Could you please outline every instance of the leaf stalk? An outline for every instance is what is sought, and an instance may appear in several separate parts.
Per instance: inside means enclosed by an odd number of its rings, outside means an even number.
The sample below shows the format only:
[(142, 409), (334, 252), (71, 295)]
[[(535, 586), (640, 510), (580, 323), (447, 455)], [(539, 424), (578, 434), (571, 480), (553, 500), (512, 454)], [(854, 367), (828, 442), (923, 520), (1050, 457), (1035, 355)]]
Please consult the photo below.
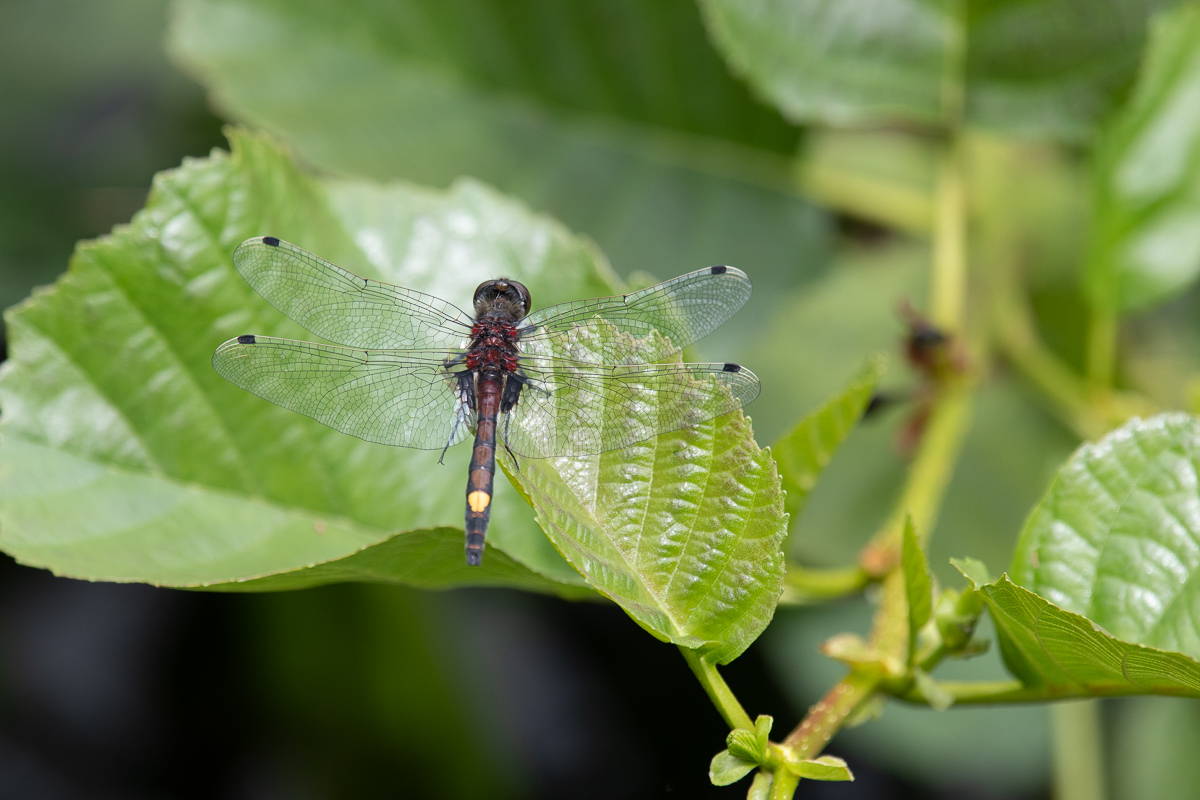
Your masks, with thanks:
[(695, 650), (680, 646), (680, 651), (730, 730), (743, 729), (754, 731), (754, 724), (732, 691), (718, 671), (715, 665), (708, 662)]

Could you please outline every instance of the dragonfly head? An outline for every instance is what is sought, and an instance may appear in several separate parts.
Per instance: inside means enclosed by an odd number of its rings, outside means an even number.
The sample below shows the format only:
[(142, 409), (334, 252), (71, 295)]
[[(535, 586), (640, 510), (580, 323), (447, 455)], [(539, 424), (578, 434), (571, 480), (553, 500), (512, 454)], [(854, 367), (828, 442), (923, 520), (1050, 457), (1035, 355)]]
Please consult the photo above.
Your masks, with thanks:
[(499, 278), (481, 283), (476, 290), (473, 301), (476, 317), (482, 316), (490, 311), (494, 314), (498, 313), (515, 321), (524, 318), (531, 308), (531, 298), (528, 289), (522, 284), (516, 281), (504, 278)]

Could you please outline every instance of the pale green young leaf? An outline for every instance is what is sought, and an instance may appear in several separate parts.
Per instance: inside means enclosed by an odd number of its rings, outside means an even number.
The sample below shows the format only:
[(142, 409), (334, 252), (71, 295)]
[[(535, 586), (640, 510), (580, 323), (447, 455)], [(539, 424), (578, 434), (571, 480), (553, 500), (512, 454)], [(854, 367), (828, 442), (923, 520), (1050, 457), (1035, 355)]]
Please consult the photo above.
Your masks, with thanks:
[(833, 457), (839, 447), (857, 424), (868, 405), (882, 373), (882, 362), (876, 358), (844, 389), (828, 399), (820, 406), (811, 412), (773, 444), (771, 451), (777, 463), (783, 487), (787, 494), (784, 507), (794, 520), (799, 515), (818, 478)]
[(932, 580), (927, 559), (909, 516), (905, 520), (902, 537), (902, 565), (905, 581), (905, 588), (908, 610), (909, 632), (909, 664), (915, 657), (918, 632), (929, 621), (932, 611)]
[(731, 754), (729, 750), (724, 750), (715, 755), (710, 764), (709, 776), (712, 783), (718, 786), (725, 786), (735, 783), (757, 767), (758, 763), (740, 758)]
[(824, 781), (853, 781), (854, 777), (844, 760), (835, 756), (827, 755), (813, 759), (805, 760), (788, 764), (790, 769), (804, 779)]
[(763, 763), (766, 758), (766, 749), (765, 742), (760, 743), (755, 732), (744, 729), (734, 729), (727, 737), (727, 747), (730, 753), (739, 758), (759, 764)]
[(755, 735), (756, 741), (761, 752), (765, 754), (769, 741), (769, 736), (773, 726), (774, 721), (773, 717), (766, 715), (759, 715), (755, 720)]
[(923, 670), (915, 669), (913, 676), (915, 685), (932, 709), (936, 711), (945, 711), (953, 704), (954, 698), (952, 694), (940, 687), (930, 674)]

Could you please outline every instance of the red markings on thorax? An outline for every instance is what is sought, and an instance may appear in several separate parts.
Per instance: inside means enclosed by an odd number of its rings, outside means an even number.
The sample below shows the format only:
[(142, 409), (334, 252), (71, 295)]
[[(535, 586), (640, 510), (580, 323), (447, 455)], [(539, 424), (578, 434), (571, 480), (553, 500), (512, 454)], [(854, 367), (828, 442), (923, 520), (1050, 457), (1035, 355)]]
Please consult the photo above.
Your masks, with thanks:
[(516, 327), (513, 323), (485, 316), (477, 320), (473, 325), (466, 360), (467, 368), (473, 371), (514, 373), (518, 367), (517, 335)]

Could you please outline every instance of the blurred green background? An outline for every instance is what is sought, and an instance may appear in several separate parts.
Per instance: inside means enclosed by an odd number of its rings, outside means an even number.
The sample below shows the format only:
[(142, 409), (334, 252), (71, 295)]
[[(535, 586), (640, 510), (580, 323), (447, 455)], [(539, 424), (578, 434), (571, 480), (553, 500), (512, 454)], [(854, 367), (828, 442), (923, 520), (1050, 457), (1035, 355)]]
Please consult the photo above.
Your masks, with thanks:
[[(930, 253), (922, 236), (892, 232), (821, 193), (820, 169), (886, 174), (919, 198), (932, 182), (929, 149), (879, 132), (851, 135), (793, 124), (751, 90), (714, 49), (700, 11), (690, 0), (550, 3), (192, 2), (137, 0), (6, 0), (0, 10), (0, 306), (10, 306), (64, 271), (75, 241), (102, 235), (141, 208), (153, 173), (223, 145), (223, 121), (263, 125), (316, 170), (444, 187), (461, 175), (475, 176), (595, 240), (621, 276), (663, 278), (716, 262), (741, 266), (755, 280), (755, 299), (698, 355), (747, 363), (763, 380), (763, 394), (750, 410), (759, 442), (766, 445), (880, 352), (892, 355), (886, 390), (901, 397), (916, 384), (897, 356), (904, 332), (898, 302), (924, 303)], [(430, 593), (350, 585), (275, 595), (219, 596), (59, 580), (5, 560), (0, 581), (3, 681), (0, 690), (0, 796), (22, 798), (125, 797), (267, 798), (739, 796), (707, 785), (706, 769), (726, 732), (674, 649), (650, 639), (614, 607), (483, 590)], [(1129, 44), (1100, 67), (1107, 100), (1077, 96), (1070, 113), (995, 86), (1022, 81), (981, 57), (979, 120), (1008, 119), (1064, 142), (1060, 147), (1022, 149), (986, 140), (973, 202), (1027, 232), (1031, 301), (1049, 344), (1070, 364), (1083, 361), (1078, 265), (1084, 248), (1089, 127), (1129, 91), (1144, 30), (1135, 14), (1118, 44)], [(831, 751), (850, 760), (858, 779), (853, 785), (804, 785), (809, 797), (1047, 797), (1050, 760), (1045, 708), (945, 712), (890, 707), (883, 718), (838, 737)], [(930, 554), (940, 580), (957, 584), (946, 558), (971, 554), (1002, 570), (1025, 514), (1076, 440), (1003, 364), (991, 367)], [(905, 464), (893, 443), (908, 411), (901, 405), (858, 430), (832, 465), (789, 540), (790, 554), (809, 564), (848, 562), (887, 512)], [(726, 674), (748, 709), (789, 726), (840, 672), (815, 649), (832, 632), (867, 629), (868, 606), (856, 601), (817, 609), (781, 609), (769, 631)], [(1192, 702), (1138, 700), (1109, 704), (1111, 755), (1118, 797), (1193, 797), (1198, 790), (1186, 744), (1200, 738), (1200, 709)], [(1167, 404), (1187, 398), (1176, 376), (1197, 373), (1195, 291), (1136, 321), (1126, 347), (1141, 386)], [(993, 653), (960, 666), (960, 677), (1001, 674)], [(1055, 75), (1051, 47), (1025, 66), (1027, 75)], [(1063, 4), (1042, 4), (1012, 35), (1034, 28)], [(1151, 761), (1162, 784), (1146, 795), (1135, 777)], [(893, 220), (899, 229), (919, 228), (920, 207)]]

